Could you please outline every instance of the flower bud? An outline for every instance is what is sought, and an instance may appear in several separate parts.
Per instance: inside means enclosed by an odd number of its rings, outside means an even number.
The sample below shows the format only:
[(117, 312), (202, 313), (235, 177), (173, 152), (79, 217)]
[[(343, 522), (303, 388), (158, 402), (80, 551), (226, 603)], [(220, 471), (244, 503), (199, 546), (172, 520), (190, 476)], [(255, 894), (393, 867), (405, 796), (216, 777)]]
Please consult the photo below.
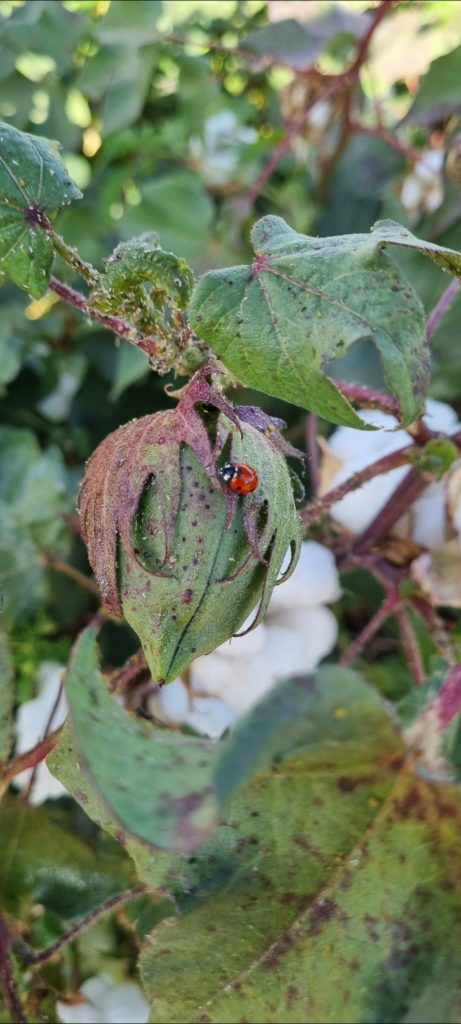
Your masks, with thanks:
[[(134, 420), (108, 436), (90, 458), (78, 501), (84, 538), (106, 609), (116, 616), (123, 616), (138, 634), (153, 676), (159, 682), (170, 682), (196, 657), (210, 652), (234, 634), (257, 605), (254, 626), (263, 619), (274, 585), (291, 575), (299, 554), (301, 534), (285, 454), (298, 454), (286, 444), (277, 429), (281, 423), (250, 407), (234, 409), (212, 385), (209, 368), (200, 371), (182, 392), (177, 408)], [(219, 466), (228, 463), (249, 465), (260, 479), (254, 491), (240, 496), (219, 475)], [(291, 553), (291, 563), (281, 579), (277, 580), (288, 548)]]

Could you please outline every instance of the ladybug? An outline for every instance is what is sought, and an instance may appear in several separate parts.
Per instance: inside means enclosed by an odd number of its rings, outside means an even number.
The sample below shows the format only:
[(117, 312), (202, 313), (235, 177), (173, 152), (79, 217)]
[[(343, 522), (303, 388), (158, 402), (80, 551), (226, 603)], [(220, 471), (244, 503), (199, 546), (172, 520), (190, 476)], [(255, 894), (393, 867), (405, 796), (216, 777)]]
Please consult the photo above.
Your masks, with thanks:
[(245, 464), (237, 463), (230, 463), (223, 466), (218, 472), (221, 478), (235, 494), (245, 495), (255, 491), (259, 483), (259, 478), (257, 472), (251, 467)]

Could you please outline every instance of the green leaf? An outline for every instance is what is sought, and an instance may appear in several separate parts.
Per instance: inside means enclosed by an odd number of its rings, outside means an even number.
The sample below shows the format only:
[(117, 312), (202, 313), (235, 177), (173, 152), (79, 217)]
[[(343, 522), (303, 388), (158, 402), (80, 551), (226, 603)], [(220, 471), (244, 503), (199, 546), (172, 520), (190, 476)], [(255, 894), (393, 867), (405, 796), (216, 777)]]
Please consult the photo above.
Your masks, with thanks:
[(380, 221), (369, 234), (313, 238), (293, 232), (280, 217), (267, 217), (258, 222), (251, 233), (256, 255), (253, 265), (210, 272), (203, 277), (194, 290), (190, 309), (192, 324), (232, 372), (248, 385), (309, 409), (332, 421), (363, 428), (363, 423), (325, 371), (333, 360), (343, 357), (354, 343), (371, 339), (378, 352), (387, 386), (399, 401), (402, 423), (407, 424), (423, 411), (428, 383), (429, 367), (422, 306), (413, 291), (382, 252), (389, 245), (415, 249), (453, 273), (461, 273), (461, 254), (415, 238), (408, 230), (391, 221)]
[[(152, 1021), (230, 1022), (251, 1021), (345, 1024), (360, 1022), (459, 1021), (461, 902), (457, 864), (460, 839), (461, 807), (459, 794), (452, 787), (435, 787), (413, 775), (408, 765), (402, 765), (392, 727), (377, 696), (354, 674), (328, 667), (304, 688), (304, 700), (296, 699), (304, 684), (296, 679), (273, 693), (252, 713), (254, 730), (263, 711), (268, 746), (261, 767), (272, 749), (273, 759), (228, 805), (225, 824), (183, 871), (184, 917), (160, 924), (145, 946), (141, 959), (142, 978), (153, 1003)], [(235, 751), (245, 758), (251, 719), (240, 725)], [(281, 722), (281, 737), (277, 740), (277, 715)], [(223, 752), (223, 773), (230, 753)]]
[(312, 66), (331, 41), (339, 34), (347, 34), (358, 39), (366, 31), (367, 20), (351, 11), (335, 8), (326, 16), (303, 23), (293, 18), (283, 19), (249, 33), (240, 43), (240, 47), (253, 53), (276, 58), (278, 62), (298, 70), (304, 70)]
[(134, 862), (138, 877), (152, 888), (156, 888), (162, 885), (170, 868), (171, 857), (152, 849), (152, 846), (126, 832), (113, 814), (107, 807), (98, 791), (97, 787), (81, 757), (69, 723), (66, 722), (56, 746), (47, 759), (47, 764), (51, 772), (58, 778), (91, 820), (123, 846)]
[[(0, 748), (0, 764), (8, 759), (11, 750), (13, 739), (13, 714), (14, 700), (13, 677), (13, 666), (10, 654), (6, 633), (0, 632)], [(0, 613), (4, 598), (0, 592)]]
[(23, 288), (34, 298), (40, 297), (46, 291), (53, 261), (53, 247), (49, 237), (44, 229), (47, 213), (58, 209), (81, 197), (81, 192), (69, 177), (66, 169), (59, 157), (57, 144), (47, 139), (19, 131), (11, 125), (0, 123), (0, 269), (16, 284)]
[[(396, 779), (393, 761), (400, 745), (380, 697), (353, 672), (327, 666), (313, 677), (295, 679), (275, 689), (238, 725), (227, 744), (222, 746), (217, 769), (218, 787), (223, 798), (229, 790), (229, 780), (241, 783), (250, 770), (256, 774), (225, 806), (225, 820), (210, 841), (190, 858), (173, 865), (170, 883), (184, 916), (160, 926), (146, 946), (141, 959), (142, 978), (153, 1001), (153, 1021), (214, 1019), (214, 1001), (263, 957), (297, 920), (328, 883), (343, 870), (348, 873), (352, 851), (377, 816)], [(275, 1018), (271, 1000), (265, 1000), (262, 983), (260, 1004), (218, 1020), (285, 1020), (282, 1010)], [(280, 984), (283, 997), (290, 989), (290, 981)], [(290, 1020), (305, 1020), (299, 1008)]]
[(162, 5), (161, 0), (131, 0), (129, 7), (123, 0), (112, 0), (107, 13), (100, 21), (94, 33), (96, 38), (102, 43), (107, 45), (128, 44), (135, 46), (143, 46), (155, 40), (158, 35), (157, 22), (162, 13)]
[(65, 472), (62, 456), (55, 447), (42, 452), (36, 439), (30, 431), (0, 426), (0, 445), (2, 453), (2, 470), (0, 482), (0, 518), (2, 525), (0, 540), (0, 584), (3, 591), (5, 620), (13, 622), (23, 614), (35, 610), (36, 604), (45, 597), (45, 567), (43, 555), (53, 551), (55, 558), (66, 535), (66, 530), (61, 513), (69, 510)]
[(210, 243), (210, 232), (213, 216), (213, 205), (200, 179), (195, 175), (186, 171), (176, 171), (150, 181), (142, 189), (142, 202), (138, 207), (127, 208), (121, 229), (125, 237), (145, 230), (146, 222), (159, 234), (164, 248), (179, 253), (188, 260), (192, 261), (206, 256)]
[(405, 120), (422, 124), (430, 123), (435, 120), (441, 120), (454, 111), (461, 109), (461, 46), (457, 46), (454, 50), (439, 57), (431, 63), (428, 72), (421, 78), (418, 91), (414, 102)]
[(125, 829), (157, 849), (185, 851), (194, 847), (210, 833), (217, 820), (217, 803), (211, 785), (211, 765), (214, 749), (212, 743), (159, 730), (131, 716), (121, 708), (107, 690), (99, 670), (95, 629), (88, 629), (81, 635), (75, 647), (65, 682), (70, 708), (70, 718), (80, 754), (103, 801)]

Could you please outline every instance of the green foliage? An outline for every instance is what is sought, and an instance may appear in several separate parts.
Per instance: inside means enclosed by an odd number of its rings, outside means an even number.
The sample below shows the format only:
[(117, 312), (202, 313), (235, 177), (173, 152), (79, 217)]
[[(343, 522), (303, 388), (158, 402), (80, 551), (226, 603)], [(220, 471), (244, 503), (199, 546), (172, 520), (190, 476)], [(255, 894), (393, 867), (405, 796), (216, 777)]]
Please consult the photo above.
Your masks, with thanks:
[(69, 509), (66, 487), (65, 470), (61, 454), (54, 446), (42, 453), (33, 432), (4, 426), (0, 430), (2, 457), (2, 477), (0, 485), (0, 512), (2, 523), (0, 543), (0, 577), (3, 589), (3, 621), (12, 622), (23, 615), (31, 614), (43, 600), (46, 592), (46, 558), (66, 548), (66, 532), (61, 514)]
[[(102, 613), (74, 513), (85, 462), (113, 430), (171, 410), (174, 399), (155, 370), (187, 374), (218, 358), (217, 389), (237, 385), (236, 405), (256, 401), (243, 387), (258, 389), (265, 413), (286, 418), (293, 443), (303, 444), (306, 408), (332, 422), (364, 426), (347, 398), (357, 385), (385, 389), (396, 398), (404, 425), (423, 411), (430, 376), (424, 322), (461, 266), (461, 201), (455, 160), (460, 130), (460, 27), (456, 3), (388, 4), (376, 36), (366, 37), (379, 6), (317, 4), (308, 20), (274, 19), (276, 4), (122, 0), (5, 0), (0, 6), (0, 297), (0, 526), (1, 622), (0, 759), (12, 761), (15, 707), (36, 694), (36, 673), (44, 660), (63, 660), (77, 637), (67, 681), (71, 715), (47, 761), (70, 795), (36, 809), (10, 792), (0, 807), (0, 882), (7, 925), (38, 949), (140, 879), (150, 890), (112, 918), (81, 933), (49, 963), (27, 972), (15, 947), (15, 965), (27, 1020), (57, 1020), (55, 997), (71, 996), (92, 973), (133, 978), (140, 943), (142, 980), (152, 1002), (152, 1020), (405, 1021), (459, 1021), (459, 879), (461, 744), (459, 705), (460, 610), (432, 609), (417, 572), (422, 565), (458, 567), (457, 541), (431, 553), (401, 535), (414, 513), (410, 507), (394, 535), (365, 551), (381, 582), (395, 581), (411, 627), (403, 649), (396, 615), (360, 654), (369, 684), (335, 665), (278, 686), (218, 743), (143, 717), (152, 714), (152, 684), (145, 666), (112, 696), (107, 680), (138, 648), (133, 632)], [(255, 531), (247, 533), (251, 495), (239, 500), (228, 530), (221, 481), (219, 527), (202, 515), (194, 498), (173, 524), (191, 567), (196, 551), (192, 514), (216, 567), (229, 565), (271, 520), (270, 586), (294, 531), (285, 466), (279, 480), (264, 478)], [(130, 545), (136, 549), (128, 590), (152, 582), (158, 596), (177, 584), (155, 574), (165, 513), (175, 492), (165, 459), (160, 461), (156, 491), (143, 450), (139, 474), (128, 446), (116, 475), (119, 498), (137, 493), (142, 514), (121, 545), (115, 522), (111, 587), (117, 593)], [(172, 650), (171, 679), (202, 647), (205, 630), (218, 643), (256, 601), (242, 574), (209, 601), (200, 594), (186, 651), (187, 603), (164, 626), (158, 658)], [(432, 394), (460, 405), (459, 294), (437, 323), (431, 347)], [(447, 534), (456, 528), (458, 446), (444, 436), (422, 444), (416, 431), (413, 470), (451, 495)], [(361, 586), (344, 576), (339, 618), (339, 658), (380, 607), (383, 592), (364, 567)], [(216, 415), (204, 401), (199, 413), (212, 445), (208, 469), (237, 458), (264, 472), (257, 448), (235, 431), (231, 450), (222, 451)], [(96, 487), (104, 513), (93, 516), (95, 551), (107, 540), (107, 513), (116, 492), (100, 459)], [(152, 642), (152, 620), (127, 591), (123, 607), (148, 647)], [(326, 516), (314, 537), (344, 555), (351, 542)], [(47, 289), (53, 262), (60, 295), (81, 289), (68, 305)], [(428, 680), (414, 688), (412, 675), (429, 668)], [(100, 630), (101, 671), (95, 643), (94, 614)], [(261, 411), (256, 410), (264, 436), (273, 436)], [(209, 481), (192, 456), (197, 483)], [(111, 328), (132, 342), (115, 346)], [(0, 1000), (0, 1021), (12, 1019)]]
[(80, 754), (105, 803), (128, 832), (159, 849), (188, 850), (204, 840), (217, 820), (217, 805), (210, 786), (210, 762), (212, 746), (208, 741), (176, 736), (130, 717), (107, 692), (99, 670), (95, 630), (87, 630), (81, 636), (73, 653), (66, 680), (66, 690), (70, 704), (71, 720)]
[(389, 221), (379, 222), (369, 235), (349, 235), (323, 239), (311, 238), (296, 233), (279, 218), (266, 217), (251, 231), (256, 258), (252, 266), (210, 272), (196, 286), (191, 306), (192, 322), (231, 370), (248, 384), (313, 411), (334, 422), (357, 427), (363, 424), (324, 370), (333, 360), (345, 355), (351, 345), (370, 338), (378, 351), (386, 384), (398, 399), (403, 423), (408, 425), (423, 408), (428, 384), (428, 368), (422, 307), (414, 292), (381, 252), (390, 244), (413, 247), (456, 272), (461, 269), (461, 256), (418, 240), (402, 227)]
[(45, 139), (18, 131), (10, 125), (2, 123), (0, 127), (1, 160), (0, 165), (0, 266), (2, 271), (34, 298), (38, 298), (46, 292), (53, 260), (53, 245), (43, 227), (47, 213), (58, 209), (81, 197), (81, 192), (70, 178), (64, 165), (59, 157), (57, 144)]

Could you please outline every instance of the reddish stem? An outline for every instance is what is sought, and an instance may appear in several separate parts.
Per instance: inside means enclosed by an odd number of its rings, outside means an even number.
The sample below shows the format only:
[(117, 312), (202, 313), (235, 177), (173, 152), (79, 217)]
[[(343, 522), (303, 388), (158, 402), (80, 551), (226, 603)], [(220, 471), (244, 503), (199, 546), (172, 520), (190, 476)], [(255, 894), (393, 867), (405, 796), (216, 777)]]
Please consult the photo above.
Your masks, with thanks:
[(441, 296), (434, 307), (428, 318), (426, 326), (426, 333), (427, 341), (430, 341), (437, 330), (442, 319), (458, 293), (461, 286), (461, 281), (457, 278), (453, 278), (450, 283)]
[(150, 358), (157, 359), (161, 356), (159, 341), (152, 337), (139, 338), (133, 326), (121, 317), (102, 314), (93, 308), (85, 296), (67, 284), (52, 276), (49, 283), (50, 288), (65, 301), (81, 311), (92, 319), (102, 324), (118, 336), (123, 338), (147, 354)]
[(314, 413), (308, 413), (306, 420), (306, 448), (308, 456), (308, 461), (313, 495), (316, 497), (319, 491), (320, 481), (319, 451), (317, 440), (317, 432), (318, 420)]
[(397, 621), (407, 661), (412, 673), (414, 681), (417, 685), (422, 685), (425, 681), (426, 675), (419, 646), (416, 637), (407, 609), (401, 608), (396, 611)]
[[(57, 695), (47, 720), (44, 731), (44, 741), (47, 738), (52, 726), (53, 721), (61, 699), (63, 688), (62, 680), (59, 686)], [(29, 782), (23, 794), (22, 795), (24, 800), (28, 800), (33, 789), (35, 782), (40, 761), (36, 759)], [(43, 757), (39, 759), (43, 761)]]
[(123, 692), (130, 683), (139, 675), (148, 668), (144, 653), (141, 649), (127, 659), (122, 667), (113, 672), (109, 678), (109, 687), (111, 691), (119, 693)]
[(25, 753), (16, 757), (11, 761), (1, 766), (0, 773), (0, 777), (2, 781), (10, 782), (14, 778), (23, 771), (38, 766), (54, 748), (59, 738), (59, 731), (42, 740), (34, 747)]
[(132, 899), (147, 892), (147, 886), (140, 884), (130, 889), (111, 897), (94, 910), (89, 913), (79, 922), (74, 925), (64, 934), (49, 946), (42, 950), (34, 950), (20, 939), (15, 940), (15, 945), (25, 966), (36, 966), (45, 963), (57, 954), (64, 947), (101, 917), (117, 907), (122, 905)]
[(248, 206), (252, 207), (283, 158), (290, 148), (293, 141), (300, 133), (308, 122), (310, 112), (319, 101), (325, 101), (333, 97), (342, 88), (343, 82), (342, 76), (337, 76), (323, 91), (312, 98), (304, 111), (302, 117), (289, 122), (282, 137), (277, 145), (273, 149), (271, 157), (261, 171), (247, 195), (246, 200)]
[(4, 993), (6, 1006), (10, 1014), (12, 1024), (27, 1024), (22, 1004), (18, 994), (12, 961), (10, 956), (11, 936), (5, 919), (0, 912), (0, 980)]
[(344, 668), (350, 666), (353, 662), (361, 653), (375, 634), (378, 632), (381, 626), (390, 616), (396, 612), (400, 605), (402, 600), (399, 593), (393, 590), (384, 600), (379, 608), (364, 628), (350, 645), (341, 659), (341, 664)]
[(400, 407), (398, 401), (392, 396), (364, 386), (351, 383), (344, 381), (336, 381), (336, 386), (350, 401), (367, 408), (376, 408), (398, 417), (400, 413)]
[[(373, 544), (377, 543), (387, 536), (393, 527), (403, 514), (415, 501), (431, 482), (431, 478), (425, 477), (415, 469), (411, 469), (367, 528), (356, 540), (354, 546), (354, 551), (361, 551)], [(399, 454), (406, 451), (408, 452), (408, 448), (402, 450)], [(412, 447), (413, 452), (418, 448)]]
[[(331, 507), (352, 491), (360, 487), (368, 481), (379, 475), (383, 474), (408, 463), (409, 455), (417, 450), (417, 446), (411, 444), (399, 450), (390, 453), (353, 474), (347, 479), (301, 512), (301, 516), (304, 526), (308, 526), (325, 515)], [(362, 540), (369, 531), (365, 531), (356, 543), (362, 547)], [(419, 473), (416, 478), (421, 479)], [(402, 514), (399, 510), (398, 518)]]
[(380, 124), (376, 124), (372, 126), (367, 125), (355, 119), (350, 119), (349, 124), (351, 132), (362, 134), (366, 134), (379, 139), (383, 141), (397, 152), (412, 162), (415, 163), (421, 160), (421, 152), (399, 141), (393, 133)]

